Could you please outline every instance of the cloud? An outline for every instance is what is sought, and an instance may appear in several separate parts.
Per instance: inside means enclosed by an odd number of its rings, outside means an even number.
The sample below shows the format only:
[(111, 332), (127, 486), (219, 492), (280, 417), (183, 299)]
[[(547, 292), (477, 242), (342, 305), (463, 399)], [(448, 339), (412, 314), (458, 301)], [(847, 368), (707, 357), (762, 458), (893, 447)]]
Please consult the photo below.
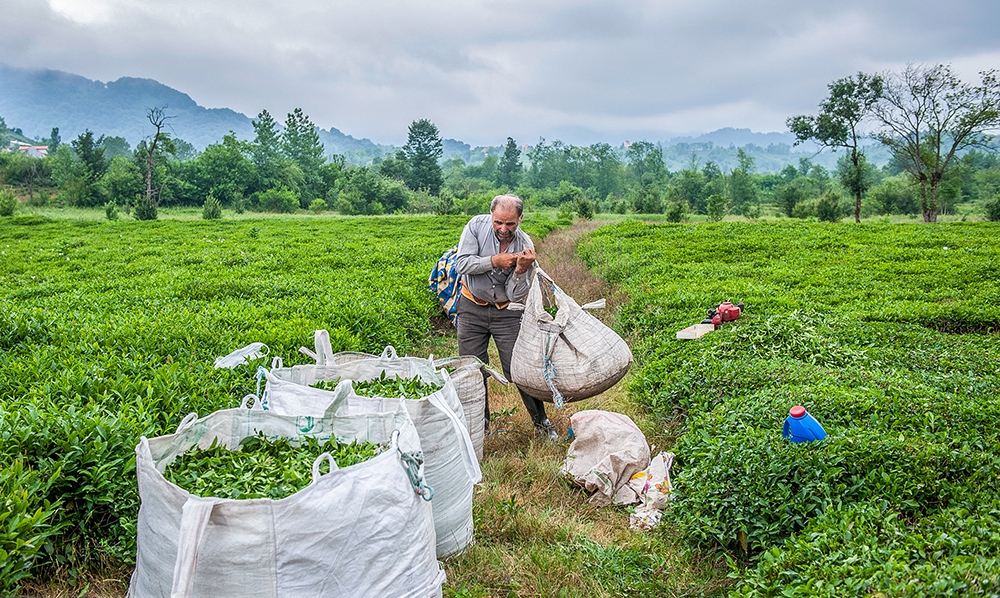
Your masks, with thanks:
[(525, 141), (560, 138), (571, 143), (598, 141), (620, 142), (627, 135), (658, 139), (732, 126), (764, 131), (783, 130), (787, 115), (814, 111), (831, 81), (857, 72), (896, 69), (909, 62), (951, 62), (961, 74), (997, 65), (1000, 43), (994, 31), (1000, 6), (991, 0), (956, 0), (945, 9), (927, 0), (873, 2), (806, 3), (794, 0), (735, 1), (581, 0), (367, 0), (211, 0), (6, 0), (0, 27), (10, 34), (0, 48), (0, 61), (14, 66), (54, 68), (105, 81), (127, 76), (152, 78), (185, 92), (206, 107), (229, 107), (252, 116), (264, 108), (279, 116), (301, 106), (316, 124), (386, 143), (402, 143), (410, 121), (431, 118), (445, 135), (475, 144), (500, 144), (509, 135)]

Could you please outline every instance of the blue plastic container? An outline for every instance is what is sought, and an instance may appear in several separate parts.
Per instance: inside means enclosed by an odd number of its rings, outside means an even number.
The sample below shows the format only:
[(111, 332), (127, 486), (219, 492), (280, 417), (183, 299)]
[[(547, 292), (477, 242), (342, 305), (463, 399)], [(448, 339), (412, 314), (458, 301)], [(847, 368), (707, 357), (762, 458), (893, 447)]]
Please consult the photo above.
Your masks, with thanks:
[(807, 413), (805, 408), (801, 406), (795, 406), (790, 409), (789, 415), (786, 419), (783, 426), (783, 434), (785, 438), (795, 442), (806, 442), (824, 439), (827, 435), (822, 425), (809, 414)]

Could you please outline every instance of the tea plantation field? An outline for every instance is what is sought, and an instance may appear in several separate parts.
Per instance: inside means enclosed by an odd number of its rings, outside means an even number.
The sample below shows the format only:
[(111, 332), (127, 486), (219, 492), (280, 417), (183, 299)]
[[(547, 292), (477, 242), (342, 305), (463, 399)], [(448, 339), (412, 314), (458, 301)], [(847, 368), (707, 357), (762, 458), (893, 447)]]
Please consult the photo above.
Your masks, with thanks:
[[(430, 269), (444, 250), (455, 243), (467, 218), (269, 219), (229, 221), (102, 221), (56, 220), (28, 216), (0, 219), (0, 505), (0, 596), (44, 565), (43, 578), (56, 571), (63, 576), (133, 561), (138, 500), (134, 470), (134, 448), (140, 436), (172, 433), (187, 412), (205, 413), (236, 406), (244, 395), (255, 391), (252, 366), (216, 371), (213, 359), (257, 340), (289, 363), (308, 361), (296, 350), (311, 343), (314, 329), (329, 329), (334, 350), (379, 352), (390, 343), (402, 353), (425, 344), (439, 307), (426, 282)], [(535, 223), (534, 235), (545, 232), (544, 224)]]
[[(747, 596), (997, 596), (1000, 589), (1000, 226), (985, 223), (832, 225), (800, 223), (647, 224), (629, 221), (600, 229), (581, 242), (580, 253), (596, 271), (623, 290), (629, 299), (618, 319), (625, 333), (637, 340), (630, 392), (677, 434), (674, 479), (677, 497), (668, 515), (688, 541), (707, 550), (725, 549), (741, 580), (733, 594)], [(746, 302), (745, 316), (696, 341), (675, 340), (675, 331), (701, 320), (707, 309), (727, 299)], [(782, 422), (793, 405), (804, 405), (830, 433), (825, 441), (792, 445), (781, 437)]]

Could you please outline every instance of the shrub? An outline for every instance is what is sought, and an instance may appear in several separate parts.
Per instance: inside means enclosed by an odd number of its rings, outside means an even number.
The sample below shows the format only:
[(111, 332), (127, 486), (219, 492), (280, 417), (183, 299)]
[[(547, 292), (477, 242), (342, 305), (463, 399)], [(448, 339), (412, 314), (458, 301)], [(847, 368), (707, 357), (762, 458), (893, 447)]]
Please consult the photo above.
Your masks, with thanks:
[(327, 204), (325, 200), (321, 198), (315, 198), (309, 205), (309, 210), (316, 214), (319, 214), (327, 209)]
[(17, 206), (17, 199), (12, 189), (8, 187), (0, 191), (0, 216), (13, 216)]
[(984, 209), (987, 220), (994, 222), (1000, 222), (1000, 195), (992, 200), (985, 202)]
[(280, 213), (294, 213), (299, 207), (299, 199), (297, 194), (293, 190), (282, 187), (280, 188), (271, 188), (259, 194), (258, 200), (258, 204), (261, 210)]
[(106, 203), (104, 207), (107, 220), (117, 220), (119, 217), (118, 211), (118, 207), (115, 201), (111, 200)]
[(713, 194), (707, 199), (707, 211), (708, 219), (713, 222), (719, 222), (725, 217), (726, 211), (726, 201), (723, 195)]
[(816, 203), (816, 216), (820, 221), (834, 223), (839, 222), (842, 216), (843, 212), (841, 204), (841, 197), (836, 193), (831, 191), (823, 194)]
[(237, 191), (233, 196), (232, 205), (233, 210), (238, 214), (242, 214), (245, 212), (247, 203), (245, 198), (242, 193)]
[(204, 220), (219, 219), (222, 217), (222, 207), (221, 203), (211, 192), (204, 200), (202, 216)]
[(574, 200), (575, 204), (576, 212), (581, 218), (588, 220), (592, 219), (594, 215), (594, 205), (589, 199), (581, 195)]
[(684, 221), (687, 215), (687, 207), (686, 202), (680, 201), (672, 201), (667, 206), (665, 211), (666, 219), (670, 222), (678, 223)]
[(155, 220), (158, 216), (158, 203), (155, 197), (147, 196), (144, 194), (137, 199), (134, 211), (134, 217), (139, 220)]

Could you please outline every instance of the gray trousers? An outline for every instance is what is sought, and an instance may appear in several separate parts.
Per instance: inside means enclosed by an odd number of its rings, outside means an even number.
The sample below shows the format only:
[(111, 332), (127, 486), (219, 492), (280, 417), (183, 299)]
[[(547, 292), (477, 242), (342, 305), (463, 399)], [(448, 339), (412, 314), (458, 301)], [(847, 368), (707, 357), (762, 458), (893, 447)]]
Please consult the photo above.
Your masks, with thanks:
[[(506, 309), (497, 309), (494, 305), (480, 306), (464, 296), (460, 296), (457, 303), (457, 334), (459, 355), (472, 355), (489, 364), (488, 348), (490, 336), (495, 340), (504, 376), (511, 379), (510, 371), (511, 357), (520, 327), (523, 312)], [(539, 425), (546, 420), (544, 402), (527, 394), (519, 388), (518, 389), (528, 414), (535, 425)], [(490, 416), (489, 402), (487, 396), (486, 409), (486, 423)]]

